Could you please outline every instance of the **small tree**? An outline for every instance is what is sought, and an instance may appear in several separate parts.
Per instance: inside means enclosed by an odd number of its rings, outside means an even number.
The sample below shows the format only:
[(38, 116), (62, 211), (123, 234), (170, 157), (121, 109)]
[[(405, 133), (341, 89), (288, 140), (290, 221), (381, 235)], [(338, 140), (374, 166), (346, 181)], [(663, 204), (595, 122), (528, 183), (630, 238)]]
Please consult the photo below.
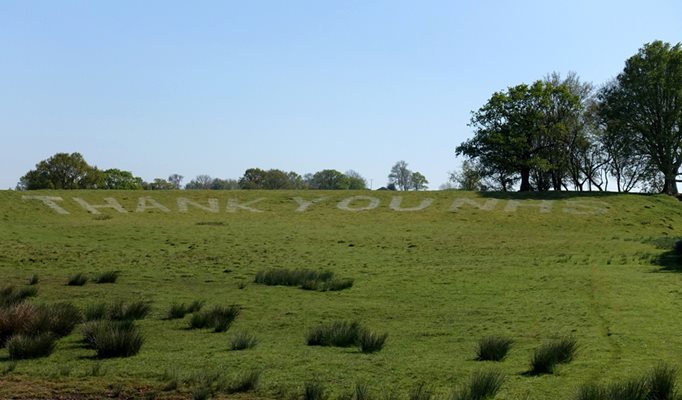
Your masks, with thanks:
[(393, 184), (401, 190), (405, 191), (409, 190), (412, 186), (412, 172), (407, 168), (408, 164), (404, 161), (400, 160), (392, 167), (388, 176), (389, 184)]
[(181, 183), (184, 178), (182, 175), (177, 174), (173, 174), (168, 177), (168, 182), (172, 184), (174, 187), (174, 189), (180, 189), (181, 187)]
[(469, 160), (465, 160), (462, 164), (461, 170), (450, 173), (449, 181), (456, 185), (457, 189), (469, 191), (483, 191), (485, 187), (482, 182), (483, 177), (481, 171), (474, 161)]
[(345, 174), (348, 179), (349, 183), (349, 189), (354, 190), (358, 190), (367, 189), (367, 183), (366, 179), (357, 172), (353, 170), (348, 170)]
[(419, 172), (414, 172), (411, 174), (410, 181), (410, 187), (416, 191), (428, 189), (428, 183), (429, 183), (425, 176)]

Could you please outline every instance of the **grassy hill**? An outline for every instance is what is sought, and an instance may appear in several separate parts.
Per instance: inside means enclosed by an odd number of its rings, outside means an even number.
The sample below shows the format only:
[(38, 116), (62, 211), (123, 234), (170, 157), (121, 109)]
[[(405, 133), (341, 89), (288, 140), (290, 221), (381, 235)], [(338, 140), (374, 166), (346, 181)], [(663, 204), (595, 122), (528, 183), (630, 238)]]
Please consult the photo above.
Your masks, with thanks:
[[(629, 378), (655, 365), (660, 360), (682, 368), (682, 316), (682, 276), (653, 263), (682, 233), (682, 204), (667, 196), (556, 193), (537, 195), (468, 193), (455, 191), (411, 193), (380, 192), (256, 191), (215, 192), (201, 191), (146, 192), (88, 191), (23, 192), (0, 191), (0, 286), (24, 286), (33, 274), (39, 275), (38, 294), (28, 301), (35, 303), (71, 302), (82, 309), (99, 302), (143, 300), (151, 302), (152, 314), (138, 322), (146, 340), (137, 356), (98, 360), (91, 349), (82, 347), (79, 329), (59, 341), (51, 356), (11, 363), (6, 349), (0, 349), (0, 396), (46, 396), (69, 392), (138, 394), (145, 392), (162, 397), (188, 396), (196, 385), (191, 378), (219, 371), (229, 379), (251, 369), (262, 371), (258, 391), (245, 396), (278, 398), (300, 390), (306, 380), (319, 379), (335, 399), (360, 381), (377, 394), (395, 392), (403, 398), (421, 381), (443, 396), (467, 381), (474, 370), (499, 369), (507, 378), (496, 399), (572, 399), (579, 384)], [(365, 355), (354, 348), (306, 346), (306, 335), (310, 328), (336, 320), (355, 320), (372, 330), (389, 333), (383, 350)], [(318, 291), (253, 283), (257, 272), (274, 268), (329, 270), (340, 278), (353, 278), (353, 287), (339, 291)], [(204, 299), (206, 306), (239, 304), (243, 310), (226, 333), (187, 329), (189, 318), (165, 320), (170, 304)], [(575, 359), (548, 375), (528, 376), (529, 359), (534, 349), (550, 339), (573, 336), (580, 345)], [(486, 335), (504, 335), (515, 341), (507, 358), (501, 362), (474, 361), (476, 342)], [(67, 277), (80, 271), (90, 276), (109, 270), (121, 271), (117, 283), (66, 286)], [(252, 350), (230, 351), (230, 341), (236, 332), (251, 332), (259, 341)], [(173, 375), (180, 380), (177, 391), (161, 391)]]

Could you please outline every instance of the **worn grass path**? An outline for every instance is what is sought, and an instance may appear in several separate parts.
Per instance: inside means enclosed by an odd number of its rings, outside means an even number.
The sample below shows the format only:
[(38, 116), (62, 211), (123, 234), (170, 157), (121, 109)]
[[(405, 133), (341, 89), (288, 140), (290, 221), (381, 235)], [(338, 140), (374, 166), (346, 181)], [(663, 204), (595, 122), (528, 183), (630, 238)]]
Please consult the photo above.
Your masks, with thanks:
[[(4, 192), (0, 193), (0, 285), (24, 285), (33, 273), (40, 275), (38, 302), (71, 301), (81, 307), (100, 301), (143, 299), (152, 301), (153, 313), (140, 324), (147, 339), (138, 356), (100, 361), (80, 345), (78, 331), (60, 341), (51, 357), (19, 362), (14, 370), (0, 377), (0, 398), (21, 392), (40, 396), (46, 386), (111, 394), (113, 388), (132, 395), (142, 389), (166, 396), (188, 396), (192, 386), (181, 384), (178, 392), (162, 393), (165, 372), (174, 371), (182, 378), (220, 369), (229, 378), (254, 367), (262, 371), (260, 389), (253, 397), (278, 397), (277, 392), (298, 390), (305, 381), (316, 377), (327, 384), (335, 397), (362, 381), (377, 392), (407, 393), (417, 382), (426, 381), (442, 396), (467, 380), (473, 370), (498, 367), (508, 377), (497, 399), (571, 399), (578, 385), (588, 381), (604, 382), (638, 374), (662, 360), (682, 368), (682, 274), (663, 271), (651, 261), (682, 234), (682, 204), (667, 196), (550, 194), (532, 196), (459, 192), (396, 193), (392, 192), (203, 192)], [(337, 319), (356, 319), (370, 328), (390, 334), (384, 350), (367, 356), (356, 350), (305, 346), (305, 334), (311, 326)], [(271, 267), (327, 269), (356, 281), (351, 289), (339, 292), (314, 292), (291, 288), (254, 285), (255, 272)], [(214, 305), (241, 304), (244, 310), (227, 333), (186, 330), (187, 320), (163, 320), (170, 303), (200, 299)], [(572, 334), (581, 346), (577, 358), (553, 375), (525, 377), (531, 351), (546, 340)], [(500, 363), (474, 362), (474, 345), (480, 337), (491, 334), (506, 335), (516, 341), (508, 358)], [(67, 276), (78, 271), (92, 274), (108, 270), (122, 271), (118, 283), (65, 287)], [(237, 352), (228, 350), (232, 333), (242, 330), (254, 333), (260, 341), (255, 348)], [(21, 199), (26, 195), (59, 197), (52, 201), (68, 214), (56, 212), (39, 199)], [(0, 373), (10, 365), (6, 349), (0, 349)], [(433, 200), (425, 209), (398, 212), (391, 208), (416, 208), (426, 199)], [(93, 209), (101, 214), (89, 213), (83, 204), (117, 206)], [(93, 368), (101, 368), (102, 376), (91, 376)], [(399, 206), (393, 196), (402, 196)]]

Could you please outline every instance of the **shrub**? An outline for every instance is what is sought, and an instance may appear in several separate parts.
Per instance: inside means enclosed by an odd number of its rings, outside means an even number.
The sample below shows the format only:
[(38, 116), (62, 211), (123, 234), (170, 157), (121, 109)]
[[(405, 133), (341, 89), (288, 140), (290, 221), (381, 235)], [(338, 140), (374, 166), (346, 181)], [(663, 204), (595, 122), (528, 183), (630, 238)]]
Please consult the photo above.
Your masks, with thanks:
[(556, 341), (547, 343), (536, 349), (533, 354), (530, 361), (530, 374), (536, 375), (539, 374), (552, 374), (557, 364), (566, 363), (570, 362), (573, 358), (577, 349), (577, 344), (574, 338), (563, 338)]
[(478, 371), (473, 373), (469, 382), (461, 391), (453, 396), (453, 400), (481, 400), (493, 398), (501, 387), (504, 381), (504, 375), (498, 371)]
[(37, 287), (32, 286), (24, 287), (18, 289), (14, 286), (10, 285), (0, 289), (0, 308), (4, 308), (12, 306), (18, 304), (22, 302), (27, 298), (36, 296), (38, 291)]
[(33, 274), (29, 280), (28, 283), (30, 285), (35, 285), (39, 283), (39, 277), (37, 274)]
[(676, 256), (682, 256), (682, 240), (676, 240), (674, 243), (673, 250)]
[(39, 334), (39, 335), (32, 335), (18, 334), (13, 336), (7, 341), (6, 346), (8, 350), (10, 359), (15, 360), (39, 358), (49, 356), (55, 348), (55, 337), (48, 333)]
[(138, 353), (144, 341), (144, 339), (136, 325), (131, 321), (114, 321), (103, 320), (90, 323), (88, 326), (83, 328), (83, 337), (86, 344), (95, 349), (98, 358), (125, 357), (133, 356)]
[(383, 347), (388, 336), (388, 334), (379, 334), (365, 330), (363, 330), (360, 334), (358, 339), (361, 352), (366, 353), (373, 353), (381, 350)]
[(324, 384), (317, 380), (313, 380), (311, 381), (307, 381), (304, 386), (303, 399), (306, 400), (324, 400), (328, 398)]
[(184, 318), (188, 311), (187, 312), (187, 307), (184, 303), (180, 304), (176, 303), (172, 303), (167, 313), (167, 319), (179, 319)]
[(213, 328), (215, 332), (223, 332), (227, 330), (239, 314), (241, 309), (239, 305), (231, 305), (229, 306), (216, 306), (211, 309), (200, 312), (194, 313), (191, 318), (189, 323), (191, 329)]
[(365, 331), (358, 322), (354, 321), (350, 322), (346, 321), (334, 321), (331, 323), (318, 326), (311, 329), (307, 336), (307, 345), (347, 347), (357, 345), (361, 334)]
[(101, 273), (94, 278), (95, 283), (101, 284), (106, 283), (114, 283), (116, 282), (118, 277), (119, 277), (119, 272), (117, 271), (108, 271)]
[(257, 343), (257, 338), (253, 334), (246, 332), (241, 331), (237, 333), (232, 337), (230, 347), (231, 350), (242, 350), (255, 347)]
[(350, 288), (352, 287), (354, 280), (349, 278), (342, 279), (334, 279), (326, 283), (323, 290), (334, 291), (339, 291)]
[(249, 392), (255, 390), (258, 384), (260, 377), (260, 371), (253, 370), (237, 377), (235, 381), (230, 384), (226, 391), (229, 393), (240, 393)]
[(479, 340), (476, 352), (476, 360), (483, 361), (502, 361), (506, 356), (513, 343), (512, 339), (498, 336), (488, 336)]
[(88, 280), (88, 278), (84, 273), (80, 272), (69, 277), (67, 283), (68, 286), (83, 286)]
[(430, 400), (433, 396), (433, 389), (424, 382), (419, 382), (410, 392), (408, 398), (410, 400)]

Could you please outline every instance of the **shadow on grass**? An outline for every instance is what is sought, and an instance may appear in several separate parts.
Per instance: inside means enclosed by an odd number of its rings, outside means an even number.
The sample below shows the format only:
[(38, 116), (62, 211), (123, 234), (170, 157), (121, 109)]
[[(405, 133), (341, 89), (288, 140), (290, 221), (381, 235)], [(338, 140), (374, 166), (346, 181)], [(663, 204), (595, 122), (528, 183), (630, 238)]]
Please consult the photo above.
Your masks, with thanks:
[(673, 250), (671, 250), (661, 254), (653, 259), (654, 264), (660, 267), (659, 272), (682, 272), (682, 257), (678, 253)]

